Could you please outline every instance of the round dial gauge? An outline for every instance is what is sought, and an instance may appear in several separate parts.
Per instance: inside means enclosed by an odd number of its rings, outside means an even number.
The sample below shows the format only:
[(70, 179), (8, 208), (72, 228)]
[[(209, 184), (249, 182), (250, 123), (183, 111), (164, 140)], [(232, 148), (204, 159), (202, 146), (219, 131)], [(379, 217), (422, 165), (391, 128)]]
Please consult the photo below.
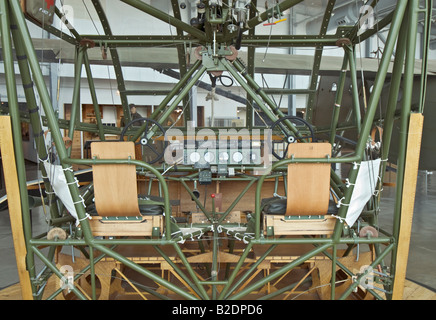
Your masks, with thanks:
[(219, 157), (219, 161), (222, 162), (226, 162), (229, 158), (229, 156), (227, 152), (220, 152)]
[(190, 159), (192, 163), (195, 163), (199, 161), (200, 159), (200, 154), (198, 152), (194, 152), (190, 154)]
[(214, 153), (210, 151), (208, 151), (204, 154), (204, 158), (206, 162), (210, 163), (214, 161), (215, 157)]
[(233, 153), (233, 156), (232, 157), (234, 162), (241, 162), (243, 158), (243, 154), (241, 152), (237, 151), (238, 152)]

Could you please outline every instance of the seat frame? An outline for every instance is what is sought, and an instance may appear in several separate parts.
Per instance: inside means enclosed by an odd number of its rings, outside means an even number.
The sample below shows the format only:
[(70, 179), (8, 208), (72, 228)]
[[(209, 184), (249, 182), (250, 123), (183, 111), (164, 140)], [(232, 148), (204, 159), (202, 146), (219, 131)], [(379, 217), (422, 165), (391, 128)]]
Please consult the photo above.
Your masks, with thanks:
[[(141, 215), (139, 207), (136, 174), (136, 166), (132, 164), (120, 164), (112, 163), (110, 164), (103, 164), (93, 165), (93, 178), (94, 184), (95, 204), (98, 216), (94, 216), (89, 220), (91, 229), (94, 236), (144, 236), (159, 237), (164, 229), (163, 215)], [(135, 146), (133, 141), (106, 141), (102, 142), (92, 142), (91, 147), (92, 159), (104, 159), (108, 160), (125, 159), (135, 159)]]
[[(287, 190), (287, 202), (285, 215), (263, 213), (263, 231), (265, 236), (296, 235), (328, 235), (332, 234), (335, 226), (336, 220), (334, 216), (327, 214), (330, 197), (330, 165), (327, 163), (291, 163), (288, 165)], [(328, 143), (295, 143), (288, 146), (288, 158), (322, 158), (331, 156), (331, 145)]]

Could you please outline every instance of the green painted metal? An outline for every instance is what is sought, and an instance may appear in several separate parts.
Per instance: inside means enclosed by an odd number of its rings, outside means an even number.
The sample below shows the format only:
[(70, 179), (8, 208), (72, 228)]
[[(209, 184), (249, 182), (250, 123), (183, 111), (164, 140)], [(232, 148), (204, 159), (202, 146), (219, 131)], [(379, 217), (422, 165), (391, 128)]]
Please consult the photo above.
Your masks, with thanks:
[[(151, 114), (150, 118), (157, 120), (159, 116), (161, 125), (178, 105), (179, 104), (174, 104), (173, 109), (171, 112), (167, 112), (163, 111), (168, 107), (168, 104), (178, 93), (181, 97), (178, 103), (184, 98), (184, 95), (188, 94), (189, 90), (185, 90), (184, 94), (179, 93), (181, 89), (186, 86), (189, 80), (194, 74), (196, 72), (199, 72), (200, 68), (203, 73), (205, 69), (202, 68), (202, 64), (199, 59), (180, 80), (174, 87), (171, 91), (155, 109), (153, 113)], [(146, 128), (147, 123), (145, 123), (139, 127), (135, 134), (132, 135), (132, 141), (136, 141), (139, 138)], [(202, 74), (198, 73), (198, 78)]]
[(285, 0), (275, 6), (273, 6), (261, 14), (247, 21), (247, 24), (246, 24), (249, 29), (253, 28), (258, 25), (267, 20), (278, 10), (282, 12), (302, 2), (304, 0)]
[[(406, 10), (406, 3), (403, 2), (397, 5), (396, 11), (391, 24), (390, 32), (385, 45), (384, 54), (380, 62), (379, 71), (375, 79), (373, 91), (369, 99), (367, 111), (364, 116), (362, 130), (356, 145), (355, 154), (359, 157), (359, 161), (363, 159), (366, 142), (371, 130), (372, 124), (377, 107), (381, 92), (386, 76), (390, 60), (401, 25), (404, 14)], [(345, 204), (349, 204), (354, 187), (352, 185), (346, 189), (344, 194), (345, 200)], [(353, 168), (349, 174), (349, 180), (351, 184), (354, 184), (357, 178), (358, 168)], [(336, 239), (340, 238), (341, 227), (337, 222), (335, 228), (333, 237)], [(348, 208), (346, 205), (341, 207), (338, 213), (338, 216), (344, 218)]]
[(326, 250), (330, 247), (330, 244), (324, 244), (317, 248), (301, 256), (285, 266), (275, 271), (261, 280), (241, 291), (234, 295), (229, 297), (229, 300), (236, 300), (241, 299), (252, 291), (256, 289), (261, 287), (271, 281), (282, 275), (288, 271), (299, 265), (308, 259)]
[[(419, 0), (411, 0), (408, 4), (409, 8), (408, 13), (408, 26), (407, 31), (405, 34), (406, 40), (405, 73), (403, 83), (403, 96), (400, 121), (399, 146), (396, 183), (396, 200), (394, 208), (393, 235), (395, 239), (398, 239), (400, 228), (401, 206), (401, 202), (403, 190), (404, 178), (404, 173), (406, 162), (406, 156), (408, 130), (411, 108), (413, 84), (413, 72), (411, 73), (414, 67), (415, 60), (416, 38), (419, 3)], [(396, 247), (395, 247), (392, 254), (391, 263), (392, 270), (396, 270)]]
[(204, 300), (209, 300), (209, 297), (203, 286), (198, 278), (195, 274), (195, 273), (181, 249), (177, 244), (178, 243), (174, 243), (173, 247), (174, 247), (179, 257), (182, 261), (184, 265), (187, 269), (188, 273), (191, 277), (196, 285)]
[[(250, 269), (241, 276), (236, 283), (235, 282), (230, 290), (230, 287), (228, 287), (232, 284), (235, 279), (236, 274), (234, 271), (231, 276), (232, 277), (229, 277), (228, 285), (225, 287), (221, 293), (220, 297), (223, 298), (228, 298), (230, 294), (236, 290), (246, 279), (265, 259), (277, 246), (277, 244), (272, 244), (265, 252), (250, 268)], [(244, 254), (248, 254), (252, 247), (251, 245), (245, 249)], [(238, 263), (242, 262), (242, 256), (241, 255), (241, 259)], [(235, 270), (239, 270), (239, 268), (235, 268)]]
[[(83, 62), (84, 55), (86, 50), (86, 46), (82, 46), (76, 49), (77, 58), (75, 62), (75, 71), (73, 93), (70, 116), (70, 120), (68, 132), (68, 138), (73, 141), (76, 127), (76, 123), (80, 120), (79, 115), (81, 107), (80, 99), (81, 83), (81, 77)], [(71, 148), (67, 150), (68, 156), (71, 156)]]
[(6, 87), (8, 98), (8, 103), (10, 112), (14, 150), (20, 194), (24, 236), (27, 249), (26, 261), (30, 277), (35, 277), (35, 269), (30, 266), (34, 266), (34, 258), (28, 248), (29, 241), (32, 236), (29, 205), (26, 186), (26, 175), (23, 151), (23, 147), (21, 137), (21, 126), (19, 112), (18, 100), (14, 66), (12, 52), (12, 42), (10, 36), (10, 21), (9, 8), (6, 1), (0, 1), (0, 25), (2, 50), (4, 58), (4, 64), (6, 80)]
[(252, 45), (256, 47), (303, 47), (326, 46), (330, 46), (328, 47), (336, 46), (337, 41), (345, 34), (345, 29), (338, 29), (339, 34), (322, 36), (316, 35), (310, 36), (292, 35), (280, 36), (272, 35), (271, 37), (262, 35), (249, 36), (244, 36), (242, 39), (242, 45)]
[(32, 250), (45, 265), (49, 267), (56, 276), (65, 283), (65, 284), (78, 298), (82, 300), (86, 300), (86, 298), (79, 289), (72, 285), (68, 286), (69, 285), (68, 280), (69, 279), (65, 277), (65, 275), (61, 273), (53, 263), (53, 262), (49, 261), (42, 252), (35, 247), (32, 247)]
[[(186, 47), (186, 43), (184, 43), (177, 45), (178, 58), (180, 75), (181, 79), (187, 72), (187, 62)], [(184, 117), (185, 125), (186, 126), (187, 121), (191, 120), (191, 115), (190, 106), (187, 106), (190, 100), (189, 95), (183, 99), (183, 104), (188, 111), (184, 113)], [(173, 14), (175, 18), (181, 21), (181, 14), (179, 4), (177, 0), (172, 0), (171, 5), (173, 10)], [(183, 36), (183, 30), (177, 27), (177, 34), (179, 37)]]
[[(55, 7), (55, 14), (68, 29), (70, 33), (75, 37), (73, 38), (63, 33), (60, 33), (61, 37), (58, 38), (65, 39), (69, 39), (69, 41), (67, 42), (74, 44), (82, 39), (81, 35), (79, 34), (75, 28), (71, 24), (64, 13), (60, 11), (58, 7)], [(63, 37), (66, 36), (66, 38)]]
[(94, 112), (96, 116), (96, 119), (99, 137), (101, 141), (105, 141), (104, 129), (102, 124), (101, 117), (100, 109), (98, 103), (96, 91), (94, 83), (92, 76), (92, 71), (89, 62), (89, 58), (87, 52), (85, 52), (84, 57), (84, 64), (86, 72), (91, 96), (93, 104)]
[[(189, 94), (189, 92), (191, 89), (201, 77), (205, 72), (207, 69), (203, 64), (196, 73), (186, 84), (182, 89), (179, 94), (179, 95), (171, 104), (162, 114), (157, 121), (159, 122), (157, 123), (163, 124), (168, 118), (170, 114), (174, 111), (185, 96)], [(152, 136), (153, 132), (150, 132), (150, 136)]]
[(247, 246), (245, 248), (233, 272), (230, 277), (229, 276), (228, 282), (224, 288), (221, 292), (219, 298), (224, 298), (224, 297), (227, 293), (229, 290), (230, 286), (233, 282), (235, 279), (237, 275), (237, 271), (239, 271), (248, 255), (252, 248), (253, 243), (249, 242)]
[[(276, 112), (280, 117), (285, 116), (275, 105), (267, 95), (260, 90), (260, 86), (252, 79), (251, 79), (247, 73), (243, 73), (243, 77), (248, 81), (246, 83), (237, 70), (243, 70), (245, 69), (241, 63), (235, 60), (233, 64), (237, 69), (233, 68), (231, 64), (227, 60), (223, 59), (221, 61), (227, 70), (234, 78), (244, 89), (247, 93), (251, 97), (270, 120), (274, 122), (278, 120), (278, 116), (273, 112)], [(296, 134), (297, 130), (293, 124), (287, 120), (283, 122)], [(259, 95), (264, 99), (268, 106), (259, 98), (256, 92), (259, 92)]]
[[(51, 25), (47, 24), (42, 25), (31, 19), (29, 21), (34, 24), (61, 39), (63, 39), (67, 42), (73, 45), (76, 45), (77, 43), (76, 39), (70, 35), (65, 33)], [(55, 14), (59, 17), (63, 16), (62, 15), (56, 7), (55, 12)], [(73, 28), (73, 32), (75, 31)]]
[(197, 288), (185, 274), (165, 253), (159, 246), (153, 246), (153, 247), (166, 261), (174, 270), (198, 295), (199, 297), (202, 294)]
[(222, 223), (224, 220), (242, 198), (251, 187), (256, 181), (256, 179), (251, 179), (251, 180), (247, 185), (239, 194), (232, 203), (226, 210), (221, 217), (221, 218), (218, 219), (218, 223)]
[[(360, 37), (358, 34), (365, 22), (364, 19), (366, 19), (364, 12), (359, 12), (359, 16), (353, 28), (348, 32), (347, 37), (347, 38), (352, 40), (352, 42), (356, 42), (354, 43), (360, 42), (359, 37)], [(380, 0), (374, 0), (369, 3), (369, 2), (365, 5), (370, 5), (373, 9), (375, 6), (379, 1)]]
[(421, 78), (420, 91), (421, 98), (419, 107), (417, 112), (423, 113), (425, 104), (427, 83), (428, 79), (428, 59), (430, 47), (430, 43), (432, 23), (432, 18), (433, 6), (434, 0), (427, 0), (425, 10), (419, 10), (425, 12), (424, 28), (424, 32), (422, 62)]
[(132, 6), (151, 15), (156, 18), (161, 20), (179, 29), (184, 31), (200, 40), (207, 40), (204, 32), (185, 23), (176, 18), (165, 13), (157, 9), (150, 5), (140, 1), (136, 0), (122, 0), (123, 2)]
[(212, 222), (213, 221), (213, 217), (210, 214), (198, 199), (193, 193), (190, 189), (188, 185), (186, 183), (184, 179), (181, 179), (180, 182), (181, 184), (189, 194), (191, 197), (191, 199), (193, 199), (200, 210), (204, 213), (208, 220)]
[[(314, 91), (316, 90), (318, 83), (318, 78), (320, 69), (323, 50), (323, 46), (316, 46), (315, 51), (310, 83), (308, 89), (312, 91), (308, 97), (308, 102), (306, 106), (306, 110), (305, 119), (312, 123), (313, 111), (315, 102), (316, 94)], [(322, 39), (326, 36), (327, 30), (330, 20), (332, 11), (335, 4), (336, 0), (330, 0), (327, 5), (321, 25), (319, 35)]]
[[(267, 113), (274, 113), (278, 114), (270, 118), (272, 120), (276, 120), (280, 117), (284, 117), (285, 115), (277, 106), (261, 87), (256, 83), (252, 76), (245, 72), (245, 67), (240, 59), (236, 59), (233, 63), (235, 67), (243, 76), (247, 81), (247, 82), (254, 91), (259, 94), (259, 95), (269, 107), (272, 110)], [(261, 107), (265, 104), (261, 103), (263, 104), (259, 104), (259, 107), (265, 112), (264, 108)], [(292, 129), (292, 122), (291, 127)]]
[(369, 28), (364, 32), (357, 38), (354, 39), (354, 43), (357, 43), (358, 41), (362, 42), (366, 40), (390, 24), (395, 10), (393, 10), (388, 14), (380, 21), (376, 21), (374, 26), (373, 28)]
[(350, 68), (350, 72), (352, 83), (353, 110), (355, 118), (355, 122), (358, 133), (360, 132), (361, 126), (361, 110), (359, 96), (359, 88), (357, 78), (357, 71), (355, 59), (356, 59), (355, 54), (353, 48), (349, 46), (345, 46), (344, 48), (348, 57), (349, 64)]
[[(22, 12), (19, 3), (15, 1), (11, 1), (10, 4), (11, 12), (22, 35), (24, 46), (29, 63), (30, 68), (38, 91), (41, 98), (42, 105), (44, 109), (49, 127), (53, 129), (52, 136), (60, 158), (61, 162), (68, 157), (68, 156), (60, 131), (58, 130), (57, 119), (51, 105), (51, 100), (46, 87), (38, 61), (34, 52), (30, 35)], [(65, 174), (69, 187), (73, 201), (78, 203), (75, 206), (80, 219), (86, 219), (85, 211), (80, 201), (78, 188), (74, 183), (74, 177), (72, 171), (66, 170)], [(89, 226), (85, 224), (83, 231), (86, 239), (91, 239), (92, 235)], [(62, 163), (63, 168), (67, 169), (69, 166)]]
[[(407, 32), (407, 24), (403, 23), (401, 27), (400, 32), (401, 37), (397, 41), (395, 58), (394, 63), (392, 74), (392, 78), (391, 85), (389, 91), (387, 106), (384, 118), (384, 125), (383, 136), (382, 153), (381, 158), (387, 160), (391, 143), (392, 132), (394, 124), (394, 119), (397, 105), (397, 101), (401, 83), (404, 64), (404, 60), (406, 47), (406, 39), (404, 36)], [(384, 177), (386, 169), (387, 164), (383, 161), (382, 166), (381, 174), (382, 182)]]
[(126, 266), (134, 270), (171, 290), (178, 294), (184, 298), (190, 300), (195, 300), (195, 297), (188, 293), (184, 290), (165, 280), (143, 267), (131, 261), (125, 257), (110, 249), (105, 246), (106, 245), (95, 244), (95, 249), (96, 249), (104, 253), (122, 263)]
[(152, 36), (134, 35), (136, 36), (128, 35), (100, 35), (90, 34), (88, 35), (83, 35), (83, 39), (84, 38), (94, 41), (96, 46), (105, 46), (108, 48), (121, 48), (130, 47), (135, 48), (150, 47), (163, 46), (168, 47), (172, 47), (187, 44), (191, 45), (194, 44), (200, 44), (199, 41), (189, 36), (180, 36), (176, 35), (172, 36)]
[[(11, 19), (11, 29), (20, 72), (29, 112), (29, 117), (34, 133), (35, 144), (39, 159), (47, 159), (48, 156), (43, 137), (43, 130), (40, 122), (39, 109), (33, 89), (33, 83), (27, 61), (27, 57), (21, 39), (20, 34), (17, 29), (15, 23)], [(44, 180), (44, 186), (47, 191), (48, 202), (51, 204), (50, 209), (50, 214), (52, 219), (59, 218), (59, 213), (58, 208), (55, 202), (55, 197), (52, 193), (53, 191), (51, 185), (46, 178)], [(41, 163), (39, 166), (42, 176), (47, 178), (47, 173), (43, 165)]]
[(371, 268), (374, 269), (382, 260), (384, 258), (390, 253), (391, 253), (395, 246), (395, 244), (391, 242), (385, 249), (371, 264), (362, 274), (357, 277), (355, 281), (342, 295), (339, 299), (342, 300), (349, 296), (354, 289), (359, 285), (361, 279), (365, 277), (371, 269)]
[[(346, 48), (330, 127), (317, 129), (330, 133), (330, 142), (335, 143), (336, 131), (356, 127), (360, 133), (354, 152), (348, 156), (310, 159), (291, 158), (273, 163), (270, 172), (260, 176), (235, 178), (234, 181), (248, 181), (224, 213), (215, 211), (214, 201), (210, 212), (196, 199), (186, 182), (197, 178), (198, 172), (192, 173), (192, 166), (179, 166), (168, 171), (190, 172), (185, 176), (163, 176), (166, 167), (154, 167), (141, 161), (126, 159), (101, 160), (93, 159), (72, 159), (65, 148), (59, 128), (68, 128), (70, 134), (80, 130), (98, 133), (103, 140), (105, 133), (120, 133), (120, 128), (105, 128), (100, 122), (92, 126), (76, 121), (80, 105), (80, 76), (82, 65), (86, 68), (94, 109), (99, 112), (86, 46), (79, 46), (76, 62), (75, 86), (71, 121), (57, 120), (34, 50), (24, 17), (17, 1), (2, 0), (0, 20), (3, 52), (7, 77), (9, 109), (12, 117), (14, 130), (14, 143), (20, 144), (20, 122), (23, 117), (19, 112), (15, 89), (8, 15), (18, 28), (11, 31), (18, 54), (27, 56), (26, 62), (19, 62), (24, 84), (34, 79), (45, 113), (43, 121), (50, 128), (81, 224), (76, 230), (76, 236), (62, 240), (47, 240), (44, 235), (34, 237), (26, 230), (29, 272), (34, 272), (34, 254), (46, 265), (46, 269), (62, 279), (62, 274), (52, 261), (52, 254), (46, 257), (37, 246), (49, 246), (53, 254), (55, 246), (79, 246), (89, 258), (89, 264), (82, 272), (91, 271), (92, 298), (96, 299), (95, 264), (104, 257), (111, 257), (185, 299), (241, 299), (316, 255), (322, 254), (332, 260), (331, 296), (335, 297), (335, 271), (337, 266), (350, 275), (355, 275), (337, 261), (338, 245), (370, 244), (376, 247), (376, 258), (371, 266), (384, 265), (383, 259), (390, 253), (394, 256), (398, 234), (398, 218), (401, 213), (396, 209), (393, 235), (380, 229), (380, 236), (376, 238), (359, 238), (353, 230), (346, 231), (343, 224), (359, 168), (358, 164), (365, 158), (366, 146), (377, 108), (393, 50), (396, 45), (396, 56), (388, 108), (385, 117), (384, 143), (390, 140), (398, 91), (401, 81), (401, 64), (406, 61), (404, 84), (406, 93), (401, 115), (402, 137), (398, 179), (400, 185), (404, 168), (405, 135), (410, 108), (418, 4), (418, 0), (401, 1), (389, 16), (378, 23), (380, 27), (392, 23), (379, 69), (363, 120), (356, 116), (355, 126), (338, 122), (346, 75), (345, 68), (349, 64), (353, 83), (355, 108), (358, 108), (356, 67), (351, 47)], [(297, 0), (285, 0), (256, 17), (253, 10), (247, 24), (250, 28), (249, 35), (243, 37), (242, 44), (250, 44), (248, 70), (239, 59), (231, 63), (223, 57), (216, 57), (196, 62), (189, 70), (185, 70), (185, 48), (187, 44), (202, 43), (212, 48), (215, 23), (222, 23), (224, 18), (214, 17), (204, 32), (182, 22), (177, 1), (171, 1), (175, 18), (143, 2), (135, 0), (122, 0), (127, 4), (176, 27), (179, 32), (170, 45), (178, 47), (181, 73), (180, 80), (172, 90), (164, 93), (166, 97), (151, 116), (163, 124), (183, 99), (186, 104), (190, 90), (205, 72), (221, 68), (228, 71), (247, 93), (247, 101), (256, 103), (269, 119), (274, 121), (284, 116), (268, 95), (276, 91), (262, 90), (254, 80), (254, 54), (256, 46), (310, 46), (316, 49), (311, 87), (307, 90), (282, 90), (288, 94), (308, 93), (313, 98), (316, 94), (314, 82), (319, 70), (322, 48), (327, 45), (336, 45), (337, 40), (348, 35), (353, 45), (357, 43), (357, 25), (353, 29), (341, 27), (335, 35), (326, 35), (326, 29), (335, 1), (329, 1), (319, 35), (305, 37), (301, 36), (269, 37), (254, 35), (254, 27), (276, 12), (281, 12), (301, 2)], [(71, 165), (97, 165), (110, 163), (135, 165), (139, 174), (151, 174), (158, 182), (160, 192), (164, 198), (165, 226), (161, 238), (139, 239), (98, 239), (93, 237), (85, 209), (81, 202), (81, 192), (75, 184), (73, 174), (69, 169)], [(262, 235), (260, 204), (264, 179), (283, 176), (289, 163), (341, 163), (354, 164), (348, 176), (351, 187), (346, 189), (339, 177), (332, 172), (331, 184), (336, 193), (343, 198), (333, 236), (319, 238), (275, 237)], [(183, 186), (209, 220), (204, 226), (192, 226), (201, 230), (173, 238), (168, 181), (177, 181)], [(106, 45), (113, 50), (113, 61), (125, 114), (129, 114), (127, 107), (127, 95), (144, 93), (125, 90), (121, 67), (116, 51), (116, 47), (127, 46), (137, 47), (171, 43), (171, 38), (139, 37), (113, 35), (99, 1), (95, 0), (94, 5), (105, 30), (106, 36), (91, 36), (97, 45)], [(115, 246), (152, 246), (186, 283), (195, 294), (179, 287), (115, 251)], [(277, 246), (288, 245), (312, 244), (315, 248), (260, 280), (248, 285), (242, 290), (236, 291)], [(181, 247), (181, 242), (215, 229), (211, 238), (212, 264), (207, 266), (211, 279), (200, 280)], [(232, 225), (222, 222), (254, 184), (256, 184), (254, 221), (256, 234), (238, 238), (238, 233), (230, 230)], [(231, 243), (229, 251), (234, 253), (235, 240), (247, 242), (233, 270), (227, 265), (224, 281), (218, 276), (220, 237), (217, 231), (221, 228), (226, 231)], [(247, 269), (247, 258), (254, 245), (268, 246), (266, 252)], [(30, 112), (26, 120), (31, 122), (33, 128), (41, 128), (35, 113), (34, 95), (26, 92)], [(36, 297), (42, 297), (40, 284), (48, 273), (39, 278), (33, 273), (32, 284)], [(163, 250), (162, 246), (170, 246), (176, 251), (181, 264), (174, 263)], [(26, 229), (30, 228), (28, 207), (24, 206), (23, 219)], [(226, 31), (216, 37), (220, 41), (231, 41), (232, 36)], [(357, 285), (359, 281), (355, 281), (340, 298), (346, 299)], [(382, 159), (387, 157), (389, 143), (383, 146)], [(375, 211), (370, 209), (364, 214), (367, 219), (372, 219)], [(73, 32), (75, 44), (85, 37)], [(143, 126), (134, 135), (135, 141), (147, 127)], [(25, 189), (25, 180), (21, 176), (20, 185), (24, 197)], [(87, 298), (74, 287), (73, 292), (81, 299)], [(198, 239), (200, 251), (206, 252), (202, 240)], [(159, 298), (165, 298), (153, 290), (145, 290)], [(385, 286), (389, 296), (391, 290), (389, 280)], [(373, 290), (368, 290), (377, 299), (382, 298)], [(247, 166), (244, 170), (258, 169), (258, 166)], [(272, 299), (282, 291), (265, 296)], [(425, 82), (422, 82), (421, 94), (425, 94)], [(228, 177), (216, 177), (214, 181), (224, 180)], [(400, 204), (401, 196), (398, 192), (396, 202)], [(284, 292), (293, 288), (293, 284), (284, 288)], [(213, 286), (210, 295), (205, 286)], [(94, 257), (96, 251), (102, 252), (102, 256)], [(21, 162), (18, 169), (23, 172), (24, 166)], [(356, 280), (361, 280), (366, 274), (360, 274)], [(296, 130), (292, 123), (287, 124), (289, 128)], [(63, 218), (53, 217), (61, 224)], [(363, 37), (369, 37), (372, 33), (364, 33)], [(250, 120), (248, 125), (251, 129), (254, 124)], [(58, 290), (50, 299), (62, 292)], [(17, 154), (20, 162), (23, 155)], [(208, 63), (215, 60), (215, 66)], [(396, 266), (393, 259), (390, 266)], [(288, 190), (293, 185), (285, 185)], [(184, 37), (183, 32), (191, 34)], [(224, 287), (220, 292), (218, 286)]]
[(334, 107), (332, 115), (330, 138), (330, 144), (333, 146), (335, 142), (337, 126), (340, 112), (342, 99), (344, 90), (348, 60), (348, 55), (344, 55), (343, 62), (338, 83), (337, 86), (337, 91), (335, 96), (335, 100)]
[[(117, 49), (115, 48), (110, 48), (110, 51), (114, 70), (117, 82), (118, 90), (120, 94), (121, 103), (123, 108), (123, 112), (126, 122), (127, 123), (131, 121), (131, 117), (130, 110), (128, 103), (127, 97), (125, 94), (126, 89), (125, 86), (123, 72)], [(111, 28), (108, 20), (99, 0), (92, 0), (92, 2), (98, 15), (104, 31), (106, 35), (111, 36), (112, 34)]]
[[(247, 50), (247, 72), (250, 77), (254, 79), (255, 73), (255, 63), (254, 61), (256, 49), (254, 46), (249, 46)], [(253, 100), (249, 94), (247, 94), (246, 113), (246, 123), (248, 128), (252, 128), (254, 124), (254, 120), (253, 117), (254, 113), (253, 104)], [(248, 32), (248, 36), (253, 37), (255, 34), (255, 28), (251, 28)], [(250, 14), (249, 19), (255, 18), (255, 10), (250, 10)], [(251, 2), (251, 6), (255, 8), (257, 7), (257, 0)]]

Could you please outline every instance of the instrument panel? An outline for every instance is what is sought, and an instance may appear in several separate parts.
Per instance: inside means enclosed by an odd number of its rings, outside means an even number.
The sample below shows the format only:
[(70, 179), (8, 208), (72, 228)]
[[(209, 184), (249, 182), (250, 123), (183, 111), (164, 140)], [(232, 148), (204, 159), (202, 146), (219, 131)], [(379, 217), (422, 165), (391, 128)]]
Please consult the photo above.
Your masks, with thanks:
[(228, 141), (227, 143), (219, 142), (211, 142), (207, 141), (203, 142), (195, 142), (187, 142), (186, 147), (184, 150), (184, 157), (183, 164), (188, 165), (192, 165), (196, 168), (205, 168), (214, 165), (258, 165), (262, 163), (261, 152), (262, 145), (260, 141)]

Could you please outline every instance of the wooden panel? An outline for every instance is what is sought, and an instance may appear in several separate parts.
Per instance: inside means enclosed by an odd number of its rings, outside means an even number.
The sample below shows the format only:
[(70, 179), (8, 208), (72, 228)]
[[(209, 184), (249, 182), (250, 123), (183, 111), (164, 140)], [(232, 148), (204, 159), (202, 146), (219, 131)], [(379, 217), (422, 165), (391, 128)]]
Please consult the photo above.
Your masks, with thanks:
[[(330, 163), (292, 163), (288, 165), (288, 183), (287, 206), (286, 215), (313, 215), (326, 214), (328, 209), (330, 184)], [(328, 143), (294, 143), (289, 145), (288, 152), (288, 157), (294, 156), (296, 158), (324, 158), (331, 155), (331, 145)]]
[[(436, 293), (417, 284), (407, 280), (406, 279), (405, 288), (404, 300), (436, 300)], [(15, 284), (0, 291), (0, 300), (21, 300), (22, 298), (20, 284)], [(47, 297), (53, 292), (57, 289), (53, 284), (56, 282), (49, 282), (45, 290), (45, 296)], [(155, 263), (161, 263), (161, 268), (165, 265), (163, 261), (158, 261)], [(299, 257), (292, 257), (291, 261), (295, 260), (295, 259)], [(168, 270), (173, 267), (166, 267), (167, 271)], [(261, 265), (258, 267), (262, 267), (262, 263)], [(329, 286), (327, 290), (330, 290)]]
[(94, 236), (152, 236), (153, 228), (159, 228), (161, 233), (163, 229), (163, 216), (143, 216), (139, 222), (137, 221), (132, 222), (130, 221), (104, 221), (99, 217), (95, 217), (89, 220), (92, 232)]
[[(226, 217), (223, 222), (224, 223), (246, 223), (245, 216), (243, 218), (241, 211), (231, 211)], [(201, 212), (196, 212), (198, 213), (192, 213), (191, 220), (192, 223), (209, 223), (209, 221), (205, 215)]]
[[(76, 130), (74, 133), (72, 141), (71, 152), (71, 158), (78, 159), (82, 158), (81, 157), (81, 132)], [(71, 104), (65, 104), (64, 110), (65, 114), (65, 119), (70, 121), (71, 117)], [(69, 130), (65, 130), (65, 137), (68, 137), (68, 134)]]
[(21, 203), (15, 156), (12, 135), (11, 121), (9, 116), (0, 116), (0, 146), (2, 158), (4, 177), (6, 187), (8, 202), (8, 206), (16, 259), (17, 266), (20, 283), (22, 298), (26, 300), (32, 300), (33, 298), (30, 279), (26, 266), (25, 258), (27, 254), (23, 228)]
[[(93, 165), (93, 175), (95, 199), (96, 210), (100, 216), (139, 216), (140, 214), (138, 203), (138, 197), (136, 175), (136, 166), (127, 164), (106, 164), (104, 165)], [(135, 150), (133, 141), (111, 141), (109, 142), (95, 142), (91, 144), (91, 153), (92, 157), (97, 157), (97, 159), (128, 159), (129, 155), (133, 159), (135, 159)]]
[[(230, 177), (229, 180), (219, 181), (219, 193), (222, 194), (221, 211), (225, 211), (232, 203), (249, 182), (247, 181), (233, 181)], [(171, 200), (180, 199), (180, 211), (185, 211), (198, 212), (199, 210), (189, 194), (179, 182), (175, 181), (168, 181), (167, 183)], [(231, 211), (255, 211), (255, 200), (256, 183), (254, 183)], [(199, 199), (202, 205), (206, 200), (206, 209), (212, 211), (212, 203), (211, 194), (216, 191), (216, 180), (210, 185), (205, 186), (197, 184), (197, 188), (200, 193)], [(274, 179), (266, 179), (262, 186), (262, 198), (266, 198), (273, 197), (274, 189)], [(148, 179), (139, 183), (138, 188), (140, 194), (148, 194)], [(277, 191), (278, 195), (285, 195), (283, 183), (283, 178), (280, 178)], [(158, 196), (159, 194), (158, 182), (155, 180), (152, 185), (151, 194)], [(186, 181), (186, 183), (192, 191), (194, 188), (194, 181)], [(172, 215), (176, 215), (175, 210)]]
[(419, 162), (423, 125), (423, 114), (412, 113), (410, 117), (406, 156), (401, 208), (400, 230), (399, 234), (395, 275), (392, 299), (399, 300), (403, 299), (404, 288), (409, 251), (413, 215)]
[(280, 235), (328, 235), (332, 234), (335, 226), (336, 218), (331, 216), (326, 216), (322, 219), (311, 219), (285, 220), (283, 215), (264, 215), (264, 233), (267, 234), (268, 228), (273, 228), (273, 232), (275, 236)]

